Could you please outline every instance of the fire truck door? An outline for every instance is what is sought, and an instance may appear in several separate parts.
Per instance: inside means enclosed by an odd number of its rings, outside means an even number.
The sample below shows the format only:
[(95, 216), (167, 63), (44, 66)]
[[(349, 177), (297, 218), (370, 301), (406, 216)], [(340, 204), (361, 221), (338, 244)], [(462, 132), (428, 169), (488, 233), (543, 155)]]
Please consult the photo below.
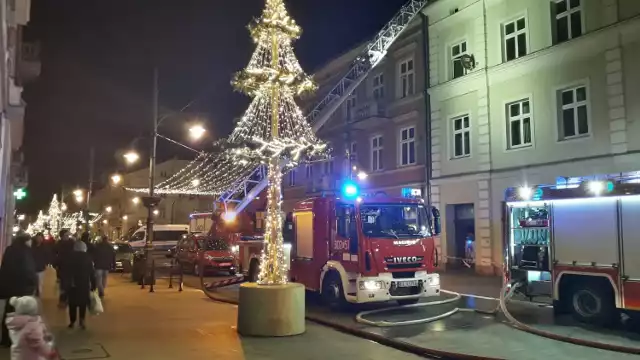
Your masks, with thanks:
[(342, 204), (338, 203), (336, 206), (336, 226), (330, 247), (331, 258), (342, 262), (346, 271), (357, 271), (358, 253), (358, 240), (354, 206), (350, 204)]

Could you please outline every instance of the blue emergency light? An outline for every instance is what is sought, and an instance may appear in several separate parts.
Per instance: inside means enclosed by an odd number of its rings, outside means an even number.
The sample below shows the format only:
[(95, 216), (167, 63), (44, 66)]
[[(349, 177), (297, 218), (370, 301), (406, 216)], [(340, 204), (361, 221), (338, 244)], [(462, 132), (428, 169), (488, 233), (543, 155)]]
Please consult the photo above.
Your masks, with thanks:
[(342, 193), (345, 198), (356, 198), (359, 194), (359, 188), (357, 184), (355, 182), (351, 181), (345, 181), (342, 187)]

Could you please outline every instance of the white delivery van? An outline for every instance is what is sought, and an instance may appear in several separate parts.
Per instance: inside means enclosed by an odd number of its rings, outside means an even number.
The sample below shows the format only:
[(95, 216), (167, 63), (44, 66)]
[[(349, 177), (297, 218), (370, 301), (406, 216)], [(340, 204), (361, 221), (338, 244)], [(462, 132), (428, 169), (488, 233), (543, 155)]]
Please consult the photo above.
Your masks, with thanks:
[[(177, 245), (178, 241), (188, 234), (189, 230), (189, 224), (171, 224), (169, 225), (153, 225), (153, 246), (154, 250), (167, 250), (173, 248)], [(134, 232), (129, 241), (129, 243), (134, 250), (139, 250), (144, 248), (147, 236), (146, 226), (143, 226)]]

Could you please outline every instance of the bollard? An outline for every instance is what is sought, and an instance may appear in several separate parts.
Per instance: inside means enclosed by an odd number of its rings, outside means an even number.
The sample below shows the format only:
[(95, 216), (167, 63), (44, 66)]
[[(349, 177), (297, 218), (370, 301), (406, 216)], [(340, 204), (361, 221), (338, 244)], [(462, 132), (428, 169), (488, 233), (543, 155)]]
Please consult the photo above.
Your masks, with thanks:
[(183, 290), (183, 266), (181, 264), (177, 264), (179, 265), (179, 292), (182, 292)]
[(151, 276), (151, 281), (150, 285), (149, 290), (150, 293), (154, 293), (155, 275), (155, 259), (152, 259), (151, 267), (151, 271), (150, 278)]
[(145, 280), (147, 273), (147, 260), (145, 255), (142, 268), (141, 281), (141, 285), (140, 289), (145, 289)]
[(175, 260), (172, 259), (171, 264), (169, 278), (169, 284), (168, 288), (171, 289), (173, 288), (173, 282), (172, 284), (173, 275)]

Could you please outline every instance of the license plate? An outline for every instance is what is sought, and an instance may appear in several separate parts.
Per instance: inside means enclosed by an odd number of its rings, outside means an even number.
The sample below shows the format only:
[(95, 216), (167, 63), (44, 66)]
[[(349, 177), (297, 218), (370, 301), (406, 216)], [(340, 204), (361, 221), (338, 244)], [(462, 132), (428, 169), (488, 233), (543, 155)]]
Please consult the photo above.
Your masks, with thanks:
[(418, 282), (417, 280), (413, 280), (411, 281), (401, 281), (397, 283), (398, 285), (398, 287), (413, 287), (418, 286)]
[(220, 263), (219, 266), (221, 267), (225, 267), (230, 266), (233, 264), (229, 263)]

